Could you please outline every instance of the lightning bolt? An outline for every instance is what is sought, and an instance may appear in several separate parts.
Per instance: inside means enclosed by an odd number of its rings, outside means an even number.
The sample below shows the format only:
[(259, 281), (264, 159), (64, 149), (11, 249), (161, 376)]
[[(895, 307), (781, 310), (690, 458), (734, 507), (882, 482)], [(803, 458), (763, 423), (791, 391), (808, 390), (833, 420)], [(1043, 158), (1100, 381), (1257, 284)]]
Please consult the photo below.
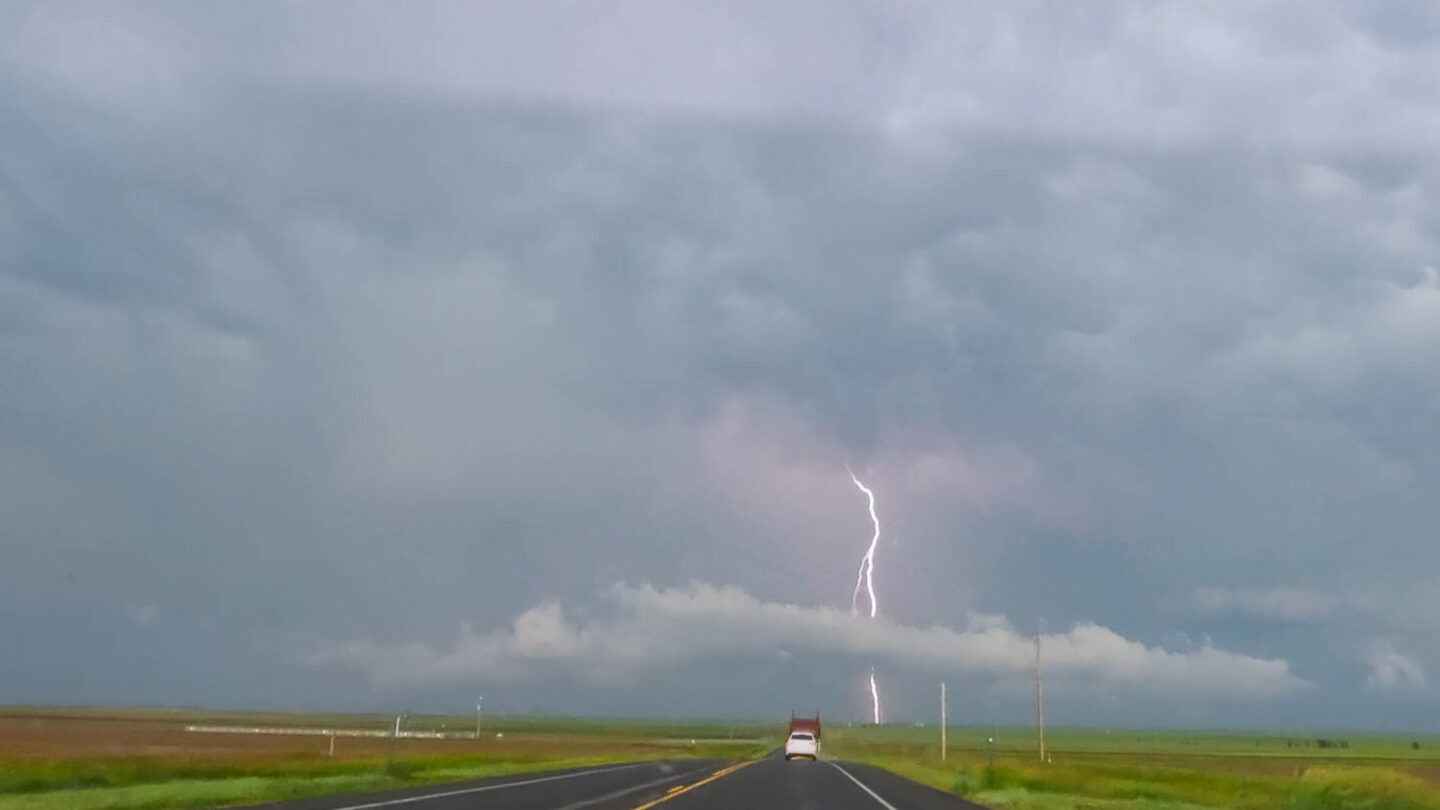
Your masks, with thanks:
[(857, 610), (858, 601), (862, 588), (867, 592), (869, 600), (869, 614), (872, 618), (876, 617), (878, 607), (873, 582), (874, 557), (880, 535), (880, 525), (875, 509), (875, 500), (873, 492), (863, 484), (847, 465), (847, 470), (853, 482), (868, 498), (868, 511), (874, 527), (874, 532), (869, 545), (862, 559), (857, 576), (857, 581), (852, 597), (852, 612)]
[[(869, 545), (861, 561), (857, 576), (856, 586), (852, 594), (852, 612), (858, 612), (858, 603), (862, 589), (867, 593), (869, 601), (869, 614), (871, 618), (877, 617), (878, 605), (873, 583), (874, 559), (881, 530), (875, 507), (875, 498), (873, 492), (861, 482), (847, 464), (846, 469), (855, 485), (867, 498), (868, 510), (874, 529)], [(878, 726), (881, 721), (881, 710), (874, 669), (870, 667), (868, 683), (872, 704), (873, 722)]]
[(881, 716), (878, 690), (875, 678), (874, 668), (872, 667), (869, 673), (869, 688), (872, 701), (873, 720), (874, 724), (879, 725), (881, 721)]

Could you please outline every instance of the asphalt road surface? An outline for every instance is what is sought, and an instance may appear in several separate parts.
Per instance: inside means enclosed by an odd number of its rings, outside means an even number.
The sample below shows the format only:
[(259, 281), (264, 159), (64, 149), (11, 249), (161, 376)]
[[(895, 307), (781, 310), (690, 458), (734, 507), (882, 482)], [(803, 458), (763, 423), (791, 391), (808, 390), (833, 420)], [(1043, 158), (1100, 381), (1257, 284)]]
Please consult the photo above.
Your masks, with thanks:
[(973, 810), (977, 805), (876, 768), (843, 762), (786, 761), (777, 753), (762, 760), (736, 764), (713, 760), (674, 760), (528, 774), (361, 795), (336, 796), (260, 805), (267, 810), (733, 810), (740, 808), (787, 810)]

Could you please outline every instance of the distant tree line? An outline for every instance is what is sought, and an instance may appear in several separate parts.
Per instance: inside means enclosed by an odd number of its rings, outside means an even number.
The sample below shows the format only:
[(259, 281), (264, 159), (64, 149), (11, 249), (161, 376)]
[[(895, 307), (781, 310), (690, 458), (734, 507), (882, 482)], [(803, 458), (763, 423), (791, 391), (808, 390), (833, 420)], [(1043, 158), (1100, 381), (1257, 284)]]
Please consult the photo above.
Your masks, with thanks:
[[(1350, 744), (1350, 740), (1344, 739), (1316, 738), (1312, 740), (1308, 739), (1295, 740), (1297, 739), (1287, 739), (1286, 742), (1287, 747), (1313, 747), (1323, 749), (1348, 749)], [(1413, 747), (1418, 748), (1418, 743), (1412, 743)]]

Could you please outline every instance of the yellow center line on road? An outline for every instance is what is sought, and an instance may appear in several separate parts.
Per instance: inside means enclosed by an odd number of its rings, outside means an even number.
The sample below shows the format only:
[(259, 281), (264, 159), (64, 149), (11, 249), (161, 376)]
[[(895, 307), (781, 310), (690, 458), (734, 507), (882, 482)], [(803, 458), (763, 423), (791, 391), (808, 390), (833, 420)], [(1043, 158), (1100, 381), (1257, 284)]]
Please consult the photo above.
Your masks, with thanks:
[(686, 786), (678, 786), (669, 790), (666, 795), (634, 808), (634, 810), (646, 810), (676, 797), (690, 790), (719, 779), (752, 764), (760, 760), (749, 760), (714, 772), (711, 776)]

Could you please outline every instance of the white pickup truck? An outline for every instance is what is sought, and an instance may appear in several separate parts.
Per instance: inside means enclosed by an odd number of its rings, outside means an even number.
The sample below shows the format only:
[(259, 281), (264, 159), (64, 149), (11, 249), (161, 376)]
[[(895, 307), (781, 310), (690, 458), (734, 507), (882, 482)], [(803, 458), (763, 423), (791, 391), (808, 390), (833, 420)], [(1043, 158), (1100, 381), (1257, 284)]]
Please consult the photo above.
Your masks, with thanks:
[(789, 760), (793, 758), (802, 757), (814, 760), (818, 759), (819, 743), (815, 736), (808, 732), (795, 731), (791, 733), (787, 739), (785, 746), (785, 759)]

